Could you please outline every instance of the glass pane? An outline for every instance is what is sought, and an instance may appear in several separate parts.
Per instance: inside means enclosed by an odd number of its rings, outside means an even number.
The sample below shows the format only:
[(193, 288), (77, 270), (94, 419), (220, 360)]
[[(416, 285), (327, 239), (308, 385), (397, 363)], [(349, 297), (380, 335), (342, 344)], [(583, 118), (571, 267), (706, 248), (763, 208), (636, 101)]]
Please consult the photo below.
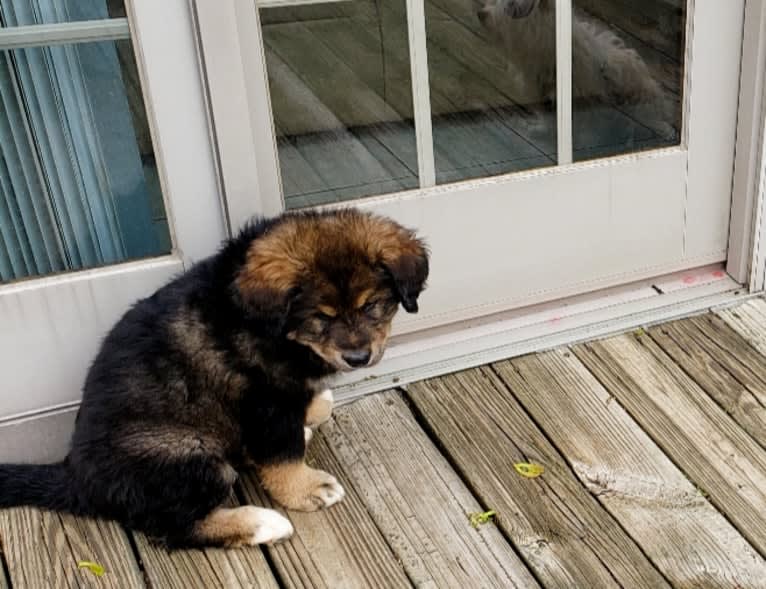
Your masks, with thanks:
[(136, 67), (129, 41), (111, 41), (0, 51), (0, 281), (7, 281), (26, 277), (83, 268), (167, 253), (171, 247), (167, 222)]
[(681, 135), (686, 21), (686, 0), (643, 0), (639, 2), (620, 0), (574, 0), (573, 31), (573, 126), (574, 158), (578, 161), (679, 144)]
[(0, 18), (4, 26), (43, 24), (105, 19), (110, 18), (125, 17), (125, 9), (124, 0), (0, 0)]
[(417, 154), (414, 126), (405, 0), (355, 0), (351, 2), (335, 2), (260, 9), (285, 202), (288, 209), (393, 192), (418, 187)]
[(434, 145), (437, 182), (442, 183), (505, 173), (555, 164), (557, 151), (556, 131), (555, 19), (553, 2), (524, 0), (428, 0), (425, 6)]

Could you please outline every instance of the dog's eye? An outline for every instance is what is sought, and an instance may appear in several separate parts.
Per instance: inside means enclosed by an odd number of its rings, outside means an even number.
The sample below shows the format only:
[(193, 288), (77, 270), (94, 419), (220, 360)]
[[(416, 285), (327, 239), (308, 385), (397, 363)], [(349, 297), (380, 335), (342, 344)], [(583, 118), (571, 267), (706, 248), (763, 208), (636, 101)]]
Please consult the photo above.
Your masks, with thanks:
[(362, 308), (362, 312), (368, 315), (373, 315), (371, 316), (377, 315), (378, 310), (378, 306), (377, 302), (373, 301), (368, 301)]

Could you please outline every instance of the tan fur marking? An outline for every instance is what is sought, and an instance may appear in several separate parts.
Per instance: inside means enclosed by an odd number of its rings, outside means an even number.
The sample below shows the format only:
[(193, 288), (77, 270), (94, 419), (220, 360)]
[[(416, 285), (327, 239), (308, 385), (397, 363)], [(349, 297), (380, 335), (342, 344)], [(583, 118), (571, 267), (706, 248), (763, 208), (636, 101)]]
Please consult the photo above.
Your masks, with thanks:
[(255, 240), (248, 250), (244, 267), (237, 279), (237, 285), (242, 292), (250, 292), (265, 288), (271, 289), (277, 292), (284, 292), (290, 289), (295, 283), (297, 276), (312, 258), (306, 258), (307, 251), (302, 245), (303, 238), (299, 234), (296, 219), (288, 219), (276, 226), (266, 234)]
[(301, 511), (314, 511), (334, 502), (338, 499), (328, 504), (327, 493), (339, 494), (342, 499), (343, 492), (334, 477), (323, 471), (311, 468), (302, 461), (296, 462), (290, 462), (262, 467), (259, 471), (262, 484), (272, 497), (286, 508)]
[(330, 317), (337, 317), (338, 311), (334, 308), (330, 306), (326, 305), (318, 305), (317, 309), (322, 313)]
[(375, 288), (368, 288), (361, 292), (356, 298), (354, 302), (354, 308), (359, 309), (364, 306), (375, 292)]
[(333, 407), (333, 402), (331, 399), (323, 398), (316, 394), (307, 408), (305, 420), (305, 425), (312, 427), (320, 425), (330, 419)]
[(252, 522), (246, 511), (241, 508), (218, 508), (212, 512), (204, 519), (196, 524), (195, 535), (206, 543), (228, 547), (236, 547), (246, 545), (254, 533)]
[(234, 508), (221, 507), (214, 510), (202, 520), (196, 523), (194, 531), (195, 540), (203, 545), (215, 545), (227, 547), (235, 547), (265, 543), (271, 544), (288, 538), (293, 532), (293, 528), (289, 521), (275, 511), (268, 509), (252, 506), (242, 506)]
[(423, 244), (412, 232), (387, 219), (353, 210), (346, 210), (327, 217), (302, 217), (288, 218), (254, 241), (247, 253), (245, 264), (236, 281), (241, 292), (253, 292), (259, 289), (269, 289), (279, 292), (286, 292), (295, 285), (301, 273), (312, 268), (318, 254), (338, 243), (350, 243), (365, 252), (371, 261), (391, 264), (404, 255), (419, 255), (423, 249)]

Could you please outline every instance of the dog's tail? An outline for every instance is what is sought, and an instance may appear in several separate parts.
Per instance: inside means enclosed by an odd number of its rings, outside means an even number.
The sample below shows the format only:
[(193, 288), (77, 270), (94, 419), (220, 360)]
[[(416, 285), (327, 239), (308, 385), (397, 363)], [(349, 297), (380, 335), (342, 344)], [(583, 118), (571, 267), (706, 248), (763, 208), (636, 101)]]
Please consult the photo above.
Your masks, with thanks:
[(30, 506), (53, 510), (68, 511), (73, 507), (71, 485), (66, 464), (62, 463), (42, 465), (20, 464), (10, 464), (0, 465), (0, 508), (23, 506)]

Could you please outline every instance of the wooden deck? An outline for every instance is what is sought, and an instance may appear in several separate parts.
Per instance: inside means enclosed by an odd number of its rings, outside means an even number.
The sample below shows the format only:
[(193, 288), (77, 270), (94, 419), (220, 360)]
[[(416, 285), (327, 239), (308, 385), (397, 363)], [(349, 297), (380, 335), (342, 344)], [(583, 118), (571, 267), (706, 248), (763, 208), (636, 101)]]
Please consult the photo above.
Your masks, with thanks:
[[(518, 358), (365, 398), (339, 409), (311, 445), (311, 462), (337, 475), (349, 493), (343, 503), (315, 514), (289, 513), (297, 534), (287, 543), (262, 549), (183, 551), (169, 554), (114, 524), (18, 508), (0, 513), (1, 588), (102, 587), (126, 588), (295, 587), (361, 588), (372, 587), (611, 587), (766, 588), (766, 300), (754, 300), (742, 306), (568, 348)], [(238, 490), (239, 501), (269, 504), (254, 479), (245, 476)], [(513, 467), (520, 462), (536, 462), (546, 469), (540, 478), (524, 478)], [(496, 510), (497, 519), (475, 529), (469, 524), (469, 513)], [(76, 566), (83, 559), (104, 566), (103, 578)]]

